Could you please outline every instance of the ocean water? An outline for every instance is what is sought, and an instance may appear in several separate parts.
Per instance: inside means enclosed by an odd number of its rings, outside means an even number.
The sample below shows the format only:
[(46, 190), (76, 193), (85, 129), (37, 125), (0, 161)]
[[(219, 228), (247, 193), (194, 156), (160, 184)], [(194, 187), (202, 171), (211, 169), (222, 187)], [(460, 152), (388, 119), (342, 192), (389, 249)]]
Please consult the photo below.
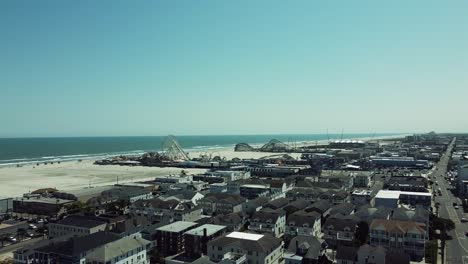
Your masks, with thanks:
[[(162, 149), (162, 145), (166, 138), (165, 136), (144, 136), (140, 137), (80, 137), (58, 138), (0, 138), (0, 166), (19, 164), (56, 161), (66, 161), (82, 159), (96, 159), (125, 154), (134, 154), (136, 155), (151, 151), (158, 151)], [(211, 136), (178, 136), (177, 140), (183, 149), (187, 152), (230, 148), (234, 148), (234, 145), (241, 142), (253, 145), (259, 145), (264, 144), (272, 139), (276, 139), (286, 143), (334, 139), (346, 139), (372, 137), (392, 136), (397, 134), (322, 134), (300, 135), (233, 135)]]

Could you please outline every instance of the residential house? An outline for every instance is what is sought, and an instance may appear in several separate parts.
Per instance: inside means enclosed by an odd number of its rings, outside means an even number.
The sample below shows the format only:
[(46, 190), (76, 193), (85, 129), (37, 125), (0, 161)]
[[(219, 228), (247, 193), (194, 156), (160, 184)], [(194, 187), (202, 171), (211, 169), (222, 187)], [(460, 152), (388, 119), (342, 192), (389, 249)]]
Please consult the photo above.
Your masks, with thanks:
[(197, 202), (204, 197), (204, 195), (197, 191), (189, 190), (171, 190), (160, 196), (159, 197), (160, 199), (165, 200), (172, 200), (170, 199), (176, 200), (182, 202), (190, 202), (194, 204), (194, 205), (198, 205)]
[(240, 232), (233, 232), (208, 242), (208, 255), (211, 261), (217, 262), (230, 263), (278, 264), (282, 263), (283, 257), (283, 242), (281, 239), (274, 237), (269, 234), (255, 234)]
[(286, 214), (284, 210), (280, 209), (274, 210), (267, 208), (261, 210), (254, 213), (250, 220), (250, 225), (249, 223), (248, 229), (256, 232), (263, 233), (268, 233), (276, 237), (283, 237), (285, 230), (286, 218)]
[(311, 205), (312, 204), (308, 201), (304, 200), (300, 199), (302, 200), (296, 200), (291, 202), (287, 205), (282, 208), (284, 210), (285, 210), (287, 216), (291, 215), (293, 213), (304, 209)]
[(269, 201), (270, 200), (266, 197), (259, 197), (252, 200), (248, 200), (247, 202), (243, 203), (243, 207), (242, 211), (247, 214), (249, 215), (253, 215), (253, 213), (262, 209)]
[(354, 213), (355, 209), (356, 208), (354, 204), (350, 203), (343, 203), (333, 206), (330, 210), (330, 215), (334, 215), (338, 214), (345, 215), (349, 215)]
[(107, 197), (111, 197), (117, 200), (122, 200), (126, 201), (131, 204), (138, 200), (148, 200), (153, 198), (153, 196), (152, 191), (144, 188), (126, 187), (118, 187), (103, 192), (102, 191), (101, 196)]
[(320, 214), (322, 218), (322, 221), (328, 216), (332, 206), (332, 202), (331, 204), (328, 200), (321, 200), (314, 203), (305, 209), (303, 209), (307, 212), (316, 212)]
[(319, 213), (315, 212), (297, 211), (287, 217), (287, 224), (285, 233), (287, 237), (292, 237), (301, 235), (319, 237), (321, 232), (321, 216)]
[(380, 246), (376, 247), (365, 244), (359, 247), (347, 246), (339, 246), (336, 253), (336, 260), (337, 264), (391, 264), (395, 263), (402, 264), (410, 264), (410, 257), (403, 252), (395, 251), (389, 251)]
[(323, 238), (331, 248), (335, 248), (339, 245), (350, 245), (354, 239), (358, 221), (359, 221), (356, 217), (352, 216), (343, 216), (338, 214), (328, 217), (322, 227)]
[(419, 260), (424, 257), (425, 251), (425, 243), (428, 239), (427, 226), (423, 223), (411, 221), (376, 219), (370, 225), (370, 244), (374, 246), (382, 246), (387, 249), (398, 250), (405, 252), (410, 256), (412, 260)]
[(269, 208), (274, 210), (283, 208), (284, 207), (289, 204), (289, 200), (285, 198), (278, 198), (273, 200), (272, 200), (263, 207), (265, 208)]
[(226, 193), (208, 193), (204, 198), (199, 201), (199, 205), (202, 207), (204, 214), (210, 215), (214, 213), (218, 214), (222, 214), (237, 213), (242, 211), (243, 205), (245, 202), (247, 200), (239, 195)]
[(213, 224), (225, 226), (227, 227), (227, 231), (233, 232), (234, 231), (239, 231), (244, 228), (244, 224), (245, 225), (247, 221), (247, 217), (242, 213), (232, 213), (225, 215), (221, 215), (214, 217), (211, 218), (211, 223)]
[(323, 259), (327, 257), (324, 256), (324, 248), (320, 240), (315, 237), (311, 236), (297, 236), (292, 238), (287, 249), (284, 254), (285, 264), (317, 264), (322, 263)]
[(134, 203), (130, 205), (129, 210), (131, 215), (140, 216), (145, 216), (150, 222), (171, 223), (177, 221), (195, 221), (199, 219), (202, 214), (202, 208), (194, 206), (191, 202), (181, 202), (174, 199), (162, 200), (158, 198), (148, 200), (141, 200)]

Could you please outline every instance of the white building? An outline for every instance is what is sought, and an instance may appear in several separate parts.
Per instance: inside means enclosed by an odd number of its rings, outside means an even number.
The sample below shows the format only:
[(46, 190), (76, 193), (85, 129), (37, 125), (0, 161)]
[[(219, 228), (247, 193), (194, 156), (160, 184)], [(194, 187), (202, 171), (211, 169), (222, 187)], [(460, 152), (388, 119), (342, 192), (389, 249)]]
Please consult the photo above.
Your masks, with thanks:
[(151, 242), (139, 237), (125, 237), (121, 239), (104, 245), (96, 249), (86, 257), (86, 263), (95, 263), (118, 264), (145, 264), (150, 263), (147, 254), (147, 245), (151, 243)]
[(240, 260), (246, 257), (247, 263), (258, 264), (281, 264), (283, 257), (283, 249), (284, 245), (282, 240), (274, 237), (268, 234), (255, 234), (240, 232), (232, 232), (230, 234), (220, 237), (208, 242), (207, 252), (210, 260), (219, 263), (219, 262), (228, 263), (236, 263), (238, 262), (226, 259), (226, 253), (233, 252), (238, 256), (234, 259)]

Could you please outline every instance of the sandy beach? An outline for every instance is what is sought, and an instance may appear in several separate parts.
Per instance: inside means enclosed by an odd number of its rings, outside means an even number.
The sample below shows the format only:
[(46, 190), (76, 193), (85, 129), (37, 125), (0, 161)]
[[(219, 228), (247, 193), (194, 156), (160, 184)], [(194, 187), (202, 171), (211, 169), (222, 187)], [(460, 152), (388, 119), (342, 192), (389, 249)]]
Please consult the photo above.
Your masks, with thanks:
[[(145, 180), (150, 180), (157, 176), (162, 176), (178, 174), (183, 170), (178, 168), (143, 167), (137, 166), (133, 167), (127, 166), (108, 165), (104, 166), (100, 165), (93, 165), (94, 161), (88, 160), (79, 161), (73, 161), (43, 165), (25, 165), (21, 167), (15, 167), (13, 166), (0, 168), (0, 197), (16, 197), (28, 192), (41, 188), (52, 187), (61, 190), (71, 190), (88, 187), (90, 185), (94, 187), (108, 185), (116, 183), (118, 176), (119, 183), (140, 181)], [(232, 150), (225, 150), (221, 149), (216, 151), (194, 152), (190, 153), (190, 157), (197, 157), (203, 154), (225, 157), (230, 160), (235, 157), (242, 158), (258, 158), (279, 153), (249, 152), (235, 152)], [(193, 174), (205, 172), (207, 170), (201, 169), (185, 169), (189, 174)], [(292, 157), (300, 157), (298, 153), (292, 153)]]
[[(38, 166), (31, 164), (20, 167), (13, 166), (5, 167), (0, 167), (0, 197), (17, 197), (23, 194), (40, 188), (53, 187), (63, 191), (74, 190), (91, 186), (95, 187), (109, 185), (116, 183), (118, 177), (119, 183), (140, 181), (145, 180), (150, 180), (157, 176), (162, 176), (178, 174), (182, 171), (180, 168), (137, 167), (105, 165), (107, 166), (94, 165), (92, 160), (84, 160), (80, 162), (76, 161), (71, 161)], [(231, 148), (228, 149), (220, 149), (195, 152), (190, 152), (189, 155), (192, 158), (202, 155), (208, 155), (224, 157), (228, 160), (236, 157), (241, 159), (254, 158), (259, 158), (272, 155), (279, 155), (283, 153), (249, 152), (236, 152)], [(189, 174), (203, 173), (205, 169), (186, 169)], [(295, 158), (300, 157), (301, 153), (289, 153), (287, 154)], [(324, 144), (324, 141), (310, 142), (307, 144)]]

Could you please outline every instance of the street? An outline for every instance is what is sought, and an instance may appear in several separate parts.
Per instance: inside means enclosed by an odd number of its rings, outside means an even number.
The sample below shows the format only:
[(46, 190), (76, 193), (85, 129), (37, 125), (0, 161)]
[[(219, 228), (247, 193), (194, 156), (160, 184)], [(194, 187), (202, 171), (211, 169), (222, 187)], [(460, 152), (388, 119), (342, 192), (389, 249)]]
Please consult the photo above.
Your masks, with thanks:
[[(452, 191), (447, 190), (453, 187), (446, 181), (445, 177), (447, 170), (447, 165), (450, 158), (450, 154), (455, 141), (452, 141), (447, 150), (438, 163), (436, 164), (436, 168), (432, 174), (434, 181), (438, 181), (434, 191), (435, 192), (440, 188), (442, 195), (436, 196), (435, 201), (440, 204), (439, 211), (439, 217), (450, 219), (455, 223), (455, 229), (449, 232), (448, 234), (452, 239), (446, 241), (446, 246), (445, 263), (450, 264), (468, 264), (468, 242), (465, 234), (468, 230), (468, 223), (463, 223), (459, 220), (464, 217), (464, 215), (460, 199), (454, 196)], [(459, 209), (454, 208), (454, 203), (459, 204)]]

